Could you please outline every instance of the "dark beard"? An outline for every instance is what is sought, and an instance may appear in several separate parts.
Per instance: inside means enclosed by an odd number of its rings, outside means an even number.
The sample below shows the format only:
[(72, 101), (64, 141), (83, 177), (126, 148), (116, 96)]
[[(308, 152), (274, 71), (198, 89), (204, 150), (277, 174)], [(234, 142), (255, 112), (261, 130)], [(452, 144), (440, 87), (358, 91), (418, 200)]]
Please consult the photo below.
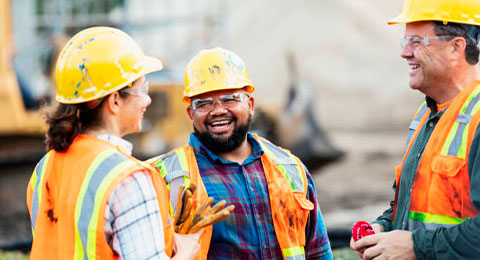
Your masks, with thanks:
[[(219, 153), (224, 153), (232, 151), (238, 148), (242, 143), (245, 139), (250, 126), (251, 116), (249, 116), (248, 121), (244, 124), (240, 125), (236, 125), (231, 136), (225, 139), (223, 138), (214, 138), (208, 131), (208, 130), (202, 133), (194, 126), (194, 132), (196, 136), (201, 142), (205, 146), (211, 151), (216, 154)], [(234, 124), (236, 124), (236, 118), (233, 118)]]

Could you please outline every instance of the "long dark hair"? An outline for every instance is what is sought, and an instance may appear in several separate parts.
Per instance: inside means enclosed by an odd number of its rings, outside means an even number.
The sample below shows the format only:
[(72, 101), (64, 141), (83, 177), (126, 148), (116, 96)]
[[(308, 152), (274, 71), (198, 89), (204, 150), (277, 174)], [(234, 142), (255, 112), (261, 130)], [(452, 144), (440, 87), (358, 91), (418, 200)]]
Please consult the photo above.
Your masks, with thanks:
[[(86, 131), (103, 126), (101, 110), (108, 96), (95, 100), (78, 104), (58, 104), (54, 109), (54, 110), (47, 114), (46, 122), (48, 126), (48, 130), (46, 136), (46, 145), (48, 150), (53, 149), (58, 152), (63, 152), (67, 150), (77, 135)], [(121, 98), (126, 98), (129, 94), (122, 90), (118, 91)]]

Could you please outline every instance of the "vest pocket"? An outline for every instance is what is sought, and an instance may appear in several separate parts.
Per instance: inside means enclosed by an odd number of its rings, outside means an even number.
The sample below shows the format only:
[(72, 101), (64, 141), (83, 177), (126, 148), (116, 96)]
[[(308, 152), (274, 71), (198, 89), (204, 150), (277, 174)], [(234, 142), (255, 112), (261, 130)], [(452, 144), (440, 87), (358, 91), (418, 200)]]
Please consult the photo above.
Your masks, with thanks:
[(306, 198), (303, 192), (294, 192), (294, 196), (298, 204), (301, 208), (305, 210), (310, 211), (314, 209), (314, 205), (311, 201)]
[[(417, 185), (417, 193), (411, 196), (417, 198), (416, 207), (411, 207), (412, 211), (422, 212), (437, 215), (459, 218), (464, 218), (464, 199), (468, 197), (468, 193), (465, 189), (463, 181), (463, 174), (466, 167), (466, 161), (465, 159), (449, 155), (436, 155), (432, 158), (430, 167), (431, 173), (430, 179), (428, 176), (429, 172), (424, 172), (426, 178), (419, 178)], [(427, 198), (424, 205), (421, 198), (425, 196)], [(440, 223), (444, 223), (442, 220)]]
[(432, 172), (448, 177), (453, 177), (457, 175), (465, 165), (466, 164), (466, 160), (461, 158), (448, 155), (437, 155), (435, 156), (434, 156), (432, 161), (431, 168)]

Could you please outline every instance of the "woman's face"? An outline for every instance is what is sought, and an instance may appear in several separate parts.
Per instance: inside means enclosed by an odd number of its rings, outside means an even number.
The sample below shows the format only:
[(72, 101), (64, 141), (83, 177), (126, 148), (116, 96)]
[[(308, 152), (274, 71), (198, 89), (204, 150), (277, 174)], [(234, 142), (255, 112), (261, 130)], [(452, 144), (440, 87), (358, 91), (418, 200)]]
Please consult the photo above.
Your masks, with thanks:
[(129, 93), (123, 100), (121, 108), (120, 117), (120, 130), (121, 136), (141, 131), (143, 118), (147, 107), (150, 105), (152, 100), (148, 94), (149, 84), (145, 77), (141, 77), (133, 83), (132, 87), (128, 87), (122, 90), (123, 93)]

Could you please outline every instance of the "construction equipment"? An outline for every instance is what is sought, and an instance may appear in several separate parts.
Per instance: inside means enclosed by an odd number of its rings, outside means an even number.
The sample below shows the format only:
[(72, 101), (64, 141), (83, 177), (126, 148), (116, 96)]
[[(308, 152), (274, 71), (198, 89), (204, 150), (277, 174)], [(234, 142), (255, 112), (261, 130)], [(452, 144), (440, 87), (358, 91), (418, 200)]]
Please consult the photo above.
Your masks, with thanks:
[(17, 160), (17, 158), (39, 158), (43, 152), (43, 146), (42, 141), (46, 128), (39, 110), (28, 110), (25, 108), (19, 84), (11, 63), (15, 46), (12, 38), (10, 10), (10, 2), (7, 0), (0, 0), (0, 47), (0, 109), (1, 113), (0, 128), (0, 162), (12, 162)]
[[(11, 0), (0, 0), (0, 107), (2, 114), (0, 121), (0, 163), (13, 162), (37, 162), (45, 152), (43, 140), (46, 129), (43, 119), (42, 109), (36, 107), (27, 109), (23, 100), (19, 81), (12, 66), (12, 60), (11, 49), (13, 49), (11, 14)], [(316, 122), (313, 113), (314, 105), (311, 100), (306, 100), (299, 93), (303, 91), (304, 84), (296, 78), (296, 68), (293, 64), (290, 69), (293, 75), (291, 83), (289, 99), (285, 108), (281, 111), (262, 106), (262, 100), (257, 99), (256, 114), (252, 120), (252, 130), (280, 145), (291, 150), (295, 154), (301, 158), (311, 172), (323, 165), (341, 158), (343, 153), (334, 148), (328, 141), (325, 134)], [(134, 156), (145, 159), (158, 155), (187, 142), (189, 133), (193, 130), (185, 110), (186, 104), (182, 102), (183, 94), (183, 83), (176, 76), (180, 69), (183, 73), (184, 64), (181, 68), (170, 67), (167, 59), (164, 70), (147, 76), (150, 83), (150, 95), (153, 101), (146, 113), (142, 132), (125, 137), (134, 143)], [(51, 25), (50, 33), (55, 32), (59, 35), (76, 32), (88, 26), (101, 24), (122, 27), (122, 22), (116, 22), (109, 17), (106, 10), (104, 15), (96, 14), (97, 20), (92, 20), (89, 24), (87, 19), (81, 19), (77, 16), (69, 18), (64, 15), (69, 12), (74, 13), (77, 2), (73, 3), (70, 11), (63, 10), (57, 18), (61, 22)], [(51, 64), (45, 64), (44, 67), (52, 67), (51, 62), (56, 60), (56, 54), (66, 42), (65, 36), (53, 40), (54, 46), (49, 59)], [(38, 31), (44, 31), (52, 17), (50, 13), (38, 19)], [(189, 57), (190, 53), (183, 49), (172, 51), (177, 54), (181, 53), (185, 57)], [(131, 29), (147, 30), (141, 25), (129, 25)], [(54, 87), (50, 87), (50, 97), (55, 97)], [(66, 2), (58, 0), (58, 6), (63, 6)], [(57, 1), (41, 1), (52, 5)], [(181, 60), (178, 55), (169, 60)], [(82, 0), (83, 2), (96, 3), (95, 1)], [(169, 21), (167, 25), (172, 27), (173, 21)], [(165, 25), (165, 21), (159, 23)]]

